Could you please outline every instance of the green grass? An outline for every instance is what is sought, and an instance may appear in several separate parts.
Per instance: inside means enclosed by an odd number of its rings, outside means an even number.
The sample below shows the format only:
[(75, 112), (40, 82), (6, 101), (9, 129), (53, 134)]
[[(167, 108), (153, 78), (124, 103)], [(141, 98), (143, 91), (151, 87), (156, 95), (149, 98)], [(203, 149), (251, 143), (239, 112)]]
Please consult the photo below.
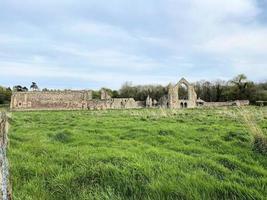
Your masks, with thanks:
[[(59, 111), (29, 112), (15, 112), (12, 116), (10, 135), (9, 158), (14, 199), (52, 200), (59, 199), (118, 199), (214, 199), (267, 199), (267, 156), (253, 151), (253, 137), (236, 108), (222, 109), (166, 110), (124, 110), (102, 111)], [(267, 112), (266, 108), (247, 107), (247, 111), (253, 115), (257, 124), (265, 135), (267, 126)]]

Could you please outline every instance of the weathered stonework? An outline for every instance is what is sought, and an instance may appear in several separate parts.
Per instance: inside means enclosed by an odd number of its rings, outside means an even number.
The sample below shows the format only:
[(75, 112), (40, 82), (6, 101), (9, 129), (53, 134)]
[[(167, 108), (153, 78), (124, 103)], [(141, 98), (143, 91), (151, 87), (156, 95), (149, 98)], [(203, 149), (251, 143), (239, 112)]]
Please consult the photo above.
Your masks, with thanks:
[(146, 106), (147, 108), (151, 108), (153, 106), (153, 102), (152, 98), (150, 98), (149, 94), (146, 99)]
[(102, 99), (96, 100), (92, 99), (92, 91), (56, 91), (42, 92), (32, 91), (30, 92), (17, 92), (13, 93), (11, 100), (11, 104), (10, 106), (11, 110), (71, 110), (76, 110), (99, 109), (124, 109), (137, 108), (142, 107), (142, 103), (136, 101), (132, 98), (112, 98), (106, 97), (109, 99)]
[[(172, 109), (187, 108), (194, 108), (198, 105), (196, 103), (197, 99), (197, 95), (194, 89), (194, 86), (189, 83), (188, 81), (183, 78), (174, 86), (170, 84), (169, 83), (168, 90), (168, 107)], [(188, 91), (188, 99), (184, 100), (183, 99), (179, 99), (179, 86), (183, 84), (187, 87)]]
[(221, 107), (236, 106), (247, 106), (251, 103), (247, 100), (235, 100), (237, 101), (233, 101), (219, 102), (205, 102), (200, 106), (199, 107), (203, 106), (204, 107)]
[(92, 99), (92, 91), (87, 91), (83, 90), (85, 91), (49, 91), (43, 92), (39, 91), (23, 92), (14, 92), (12, 95), (10, 108), (13, 110), (72, 110), (83, 109), (87, 108), (88, 101)]
[(88, 105), (87, 109), (96, 110), (114, 109), (124, 109), (139, 108), (138, 102), (137, 102), (132, 98), (112, 98), (114, 99), (98, 100), (92, 100), (88, 101)]
[(158, 106), (162, 108), (168, 108), (168, 97), (165, 95), (163, 96), (159, 99)]
[[(248, 105), (250, 101), (242, 101), (220, 102), (206, 102), (200, 99), (197, 99), (197, 95), (194, 89), (193, 85), (183, 78), (175, 85), (169, 84), (168, 89), (168, 96), (164, 96), (160, 98), (158, 102), (154, 100), (148, 96), (146, 101), (136, 101), (132, 98), (111, 98), (107, 91), (103, 89), (101, 91), (101, 99), (92, 99), (92, 91), (88, 90), (76, 91), (72, 91), (68, 90), (64, 91), (46, 91), (16, 92), (12, 94), (11, 102), (10, 106), (11, 110), (19, 111), (20, 110), (69, 110), (91, 110), (98, 109), (96, 110), (107, 109), (125, 109), (142, 108), (146, 107), (150, 108), (154, 108), (158, 107), (175, 109), (188, 108), (202, 107), (235, 106), (241, 106)], [(179, 87), (184, 84), (187, 89), (187, 94), (185, 99), (179, 98)]]
[(100, 94), (101, 92), (101, 98), (100, 96), (101, 100), (111, 99), (111, 97), (106, 90), (102, 89), (101, 88)]

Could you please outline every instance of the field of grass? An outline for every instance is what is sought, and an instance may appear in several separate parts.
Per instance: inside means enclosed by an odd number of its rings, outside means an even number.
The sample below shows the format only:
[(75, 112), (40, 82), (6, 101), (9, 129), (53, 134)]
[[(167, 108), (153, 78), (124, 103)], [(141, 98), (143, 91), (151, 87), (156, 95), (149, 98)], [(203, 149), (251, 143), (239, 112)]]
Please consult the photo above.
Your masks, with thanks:
[[(238, 108), (219, 108), (221, 109), (165, 110), (156, 109), (146, 110), (81, 111), (55, 111), (33, 112), (18, 112), (12, 113), (11, 127), (9, 136), (10, 142), (8, 155), (9, 159), (14, 199), (50, 200), (67, 199), (108, 199), (120, 200), (129, 199), (139, 200), (148, 199), (260, 199), (267, 199), (267, 156), (253, 150), (253, 135), (242, 116), (242, 114)], [(266, 135), (267, 129), (267, 108), (261, 108), (249, 107), (244, 109), (251, 115), (255, 125)]]

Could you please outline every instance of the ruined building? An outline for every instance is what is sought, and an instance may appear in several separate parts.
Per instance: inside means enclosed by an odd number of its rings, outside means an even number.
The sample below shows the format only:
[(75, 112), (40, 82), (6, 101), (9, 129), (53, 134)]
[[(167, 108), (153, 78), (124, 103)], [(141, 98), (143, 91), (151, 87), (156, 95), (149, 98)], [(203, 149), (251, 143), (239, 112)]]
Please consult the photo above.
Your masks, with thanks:
[(19, 92), (14, 92), (12, 95), (11, 102), (10, 106), (11, 110), (56, 110), (85, 110), (92, 109), (90, 110), (97, 109), (124, 109), (137, 108), (142, 107), (142, 103), (141, 105), (140, 102), (136, 101), (132, 98), (112, 98), (106, 94), (102, 90), (101, 99), (92, 99), (92, 91), (88, 90), (81, 91), (41, 91)]
[(159, 107), (163, 108), (180, 109), (184, 108), (207, 107), (230, 106), (236, 105), (239, 106), (247, 105), (250, 103), (247, 101), (219, 102), (206, 102), (200, 99), (197, 99), (197, 95), (192, 84), (189, 83), (186, 79), (182, 78), (176, 85), (169, 84), (168, 89), (168, 95), (160, 98), (158, 102), (154, 99), (153, 99), (148, 95), (146, 101), (136, 101), (132, 98), (112, 98), (103, 88), (101, 91), (101, 99), (93, 99), (91, 90), (72, 91), (68, 90), (64, 91), (41, 91), (19, 92), (14, 92), (12, 95), (11, 102), (10, 106), (11, 110), (72, 110), (83, 110), (106, 109), (122, 109), (145, 108), (143, 107), (152, 108)]
[(69, 110), (86, 109), (88, 105), (88, 100), (89, 102), (92, 98), (92, 91), (88, 91), (84, 90), (85, 91), (39, 91), (19, 92), (15, 92), (12, 94), (10, 108), (13, 110)]
[[(183, 78), (175, 85), (171, 85), (171, 83), (168, 87), (168, 107), (173, 109), (184, 108), (194, 108), (198, 105), (196, 103), (197, 99), (197, 95), (194, 89), (194, 86), (187, 81), (187, 80)], [(182, 88), (179, 86), (184, 86), (186, 89), (187, 97), (185, 98), (181, 98), (179, 91)]]

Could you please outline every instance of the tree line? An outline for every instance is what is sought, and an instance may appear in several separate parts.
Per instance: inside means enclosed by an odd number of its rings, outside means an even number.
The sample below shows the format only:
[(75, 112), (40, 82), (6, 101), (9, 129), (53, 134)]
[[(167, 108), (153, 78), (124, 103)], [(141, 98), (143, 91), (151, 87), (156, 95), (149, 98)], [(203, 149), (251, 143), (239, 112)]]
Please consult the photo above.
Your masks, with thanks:
[[(209, 81), (204, 80), (193, 83), (196, 92), (198, 97), (199, 98), (207, 102), (219, 102), (237, 100), (249, 100), (253, 104), (260, 100), (267, 101), (267, 81), (259, 83), (254, 82), (249, 80), (244, 74), (241, 74), (228, 81), (223, 80)], [(162, 96), (167, 95), (168, 91), (168, 86), (154, 85), (144, 85), (134, 86), (129, 83), (125, 83), (117, 93), (119, 94), (119, 97), (131, 97), (137, 100), (144, 101), (148, 95), (153, 99), (155, 99), (159, 101)], [(179, 88), (179, 96), (186, 96), (185, 93), (186, 93), (185, 88)]]
[[(197, 96), (203, 100), (209, 102), (229, 101), (234, 100), (249, 100), (252, 104), (259, 100), (267, 101), (267, 81), (259, 83), (254, 82), (249, 80), (244, 74), (241, 74), (228, 81), (223, 80), (209, 81), (204, 80), (195, 82), (194, 85)], [(119, 90), (112, 90), (108, 88), (101, 88), (107, 91), (112, 98), (133, 98), (138, 101), (145, 101), (148, 95), (153, 99), (159, 101), (162, 96), (167, 96), (168, 92), (168, 86), (156, 85), (133, 85), (129, 82), (125, 82)], [(17, 91), (19, 92), (28, 91), (28, 87), (17, 85), (13, 87), (13, 89), (0, 86), (0, 104), (9, 103), (11, 97), (12, 91)], [(100, 90), (98, 91), (93, 91), (93, 99), (100, 99)], [(34, 90), (39, 90), (38, 85), (33, 81), (29, 89)], [(185, 96), (186, 92), (186, 88), (182, 88), (178, 90), (180, 96)], [(45, 88), (41, 91), (49, 91), (49, 89)]]

